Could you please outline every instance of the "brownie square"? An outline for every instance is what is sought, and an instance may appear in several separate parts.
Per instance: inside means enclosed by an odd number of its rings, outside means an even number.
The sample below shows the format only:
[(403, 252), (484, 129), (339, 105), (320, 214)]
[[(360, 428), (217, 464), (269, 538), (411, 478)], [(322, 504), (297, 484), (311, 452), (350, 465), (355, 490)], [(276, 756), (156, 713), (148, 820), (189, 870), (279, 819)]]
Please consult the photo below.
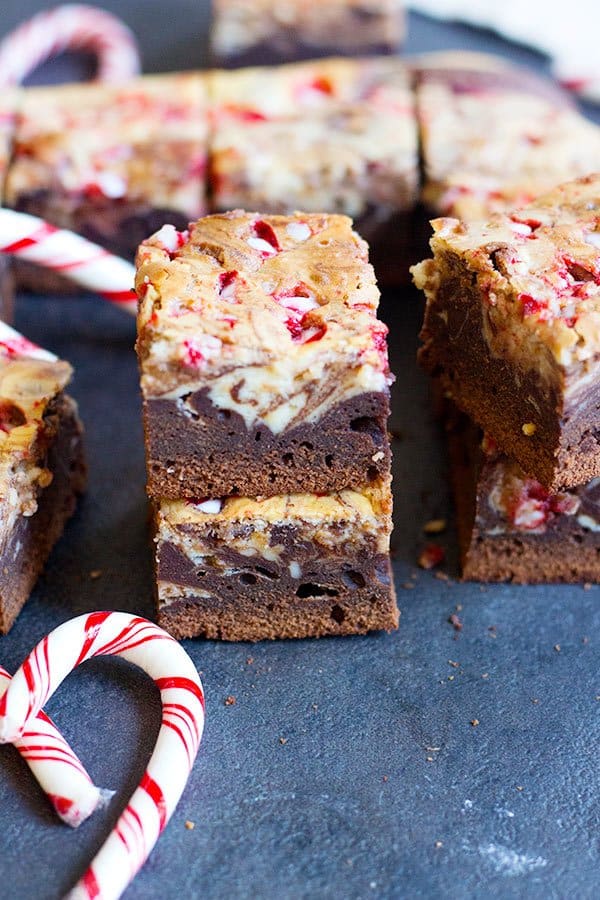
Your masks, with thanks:
[(600, 152), (600, 128), (577, 113), (570, 97), (551, 81), (496, 57), (457, 52), (426, 55), (416, 63), (416, 96), (425, 178), (423, 198), (428, 208), (438, 214), (469, 220), (487, 218), (490, 214), (528, 203), (540, 194), (569, 179), (589, 174), (597, 169)]
[(351, 215), (360, 234), (372, 244), (378, 277), (390, 282), (408, 275), (408, 255), (412, 251), (410, 221), (418, 190), (418, 151), (414, 104), (407, 67), (399, 60), (374, 58), (354, 60), (332, 59), (271, 68), (259, 68), (213, 73), (210, 83), (213, 124), (210, 169), (213, 208), (221, 211), (235, 208), (258, 209), (270, 213), (290, 214), (298, 209), (314, 212), (328, 211)]
[(496, 214), (487, 222), (465, 224), (450, 218), (434, 220), (433, 257), (413, 268), (416, 285), (424, 290), (427, 300), (419, 361), (437, 378), (456, 404), (493, 438), (501, 451), (552, 492), (586, 483), (600, 474), (600, 431), (598, 427), (600, 344), (600, 176), (590, 176), (557, 188), (530, 205), (511, 214)]
[(0, 359), (0, 631), (7, 632), (30, 594), (52, 548), (62, 533), (65, 524), (74, 511), (77, 499), (84, 489), (86, 472), (82, 444), (82, 428), (75, 403), (63, 390), (70, 378), (71, 370), (68, 364), (49, 357), (14, 358), (4, 342), (0, 348), (7, 354)]
[(205, 178), (207, 147), (207, 108), (204, 75), (192, 73), (140, 77), (122, 85), (84, 84), (32, 88), (24, 92), (18, 119), (13, 159), (6, 183), (6, 203), (11, 207), (40, 216), (61, 227), (69, 228), (125, 257), (133, 258), (138, 243), (167, 221), (181, 228), (205, 211)]
[(256, 500), (241, 497), (192, 501), (162, 501), (156, 508), (156, 566), (159, 624), (178, 638), (201, 636), (226, 640), (251, 640), (312, 637), (396, 629), (398, 616), (388, 554), (391, 525), (391, 497), (389, 479), (365, 487), (328, 494), (301, 493)]
[(218, 64), (236, 66), (283, 62), (332, 55), (358, 55), (396, 52), (405, 36), (405, 21), (404, 4), (399, 0), (322, 0), (317, 4), (294, 0), (279, 5), (269, 0), (214, 0), (210, 40), (213, 56)]
[(256, 497), (301, 492), (309, 482), (312, 491), (325, 493), (376, 481), (389, 471), (389, 446), (386, 429), (391, 378), (387, 360), (386, 326), (376, 318), (379, 295), (366, 246), (345, 216), (296, 213), (292, 216), (265, 216), (239, 211), (202, 218), (183, 234), (167, 226), (143, 244), (138, 251), (136, 285), (140, 302), (137, 345), (143, 394), (149, 494), (158, 500), (238, 495)]
[(490, 582), (510, 582), (522, 584), (565, 582), (600, 582), (600, 480), (596, 478), (584, 485), (563, 492), (551, 493), (534, 479), (526, 475), (515, 462), (500, 454), (491, 439), (483, 439), (480, 431), (465, 416), (453, 415), (448, 432), (452, 483), (455, 503), (463, 579)]

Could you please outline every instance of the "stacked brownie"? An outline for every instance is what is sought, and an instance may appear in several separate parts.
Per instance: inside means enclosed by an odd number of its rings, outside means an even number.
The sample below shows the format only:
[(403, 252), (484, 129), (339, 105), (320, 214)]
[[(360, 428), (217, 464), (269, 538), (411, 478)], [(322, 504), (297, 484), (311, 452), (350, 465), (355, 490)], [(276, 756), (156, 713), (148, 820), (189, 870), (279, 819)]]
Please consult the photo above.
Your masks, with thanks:
[(391, 525), (390, 452), (386, 427), (389, 408), (389, 376), (385, 327), (376, 317), (379, 295), (365, 245), (345, 216), (318, 214), (267, 216), (236, 211), (202, 219), (182, 233), (167, 225), (139, 247), (136, 284), (140, 302), (137, 343), (143, 392), (149, 491), (155, 508), (158, 614), (160, 623), (177, 637), (204, 635), (232, 640), (356, 633), (396, 627), (398, 618), (388, 556)]
[[(451, 427), (460, 526), (466, 575), (492, 580), (600, 580), (597, 558), (600, 547), (600, 512), (597, 483), (600, 476), (600, 430), (597, 380), (600, 369), (600, 176), (590, 176), (564, 185), (511, 214), (495, 214), (487, 222), (465, 223), (450, 218), (434, 220), (433, 257), (414, 268), (415, 281), (428, 297), (419, 359), (436, 379), (447, 396), (485, 432), (487, 452), (479, 453), (469, 428)], [(457, 440), (466, 448), (458, 452)]]
[(86, 472), (82, 446), (82, 429), (75, 402), (63, 391), (71, 378), (71, 366), (17, 337), (13, 340), (0, 340), (0, 632), (7, 633), (30, 593), (52, 548), (60, 536), (67, 521), (74, 511), (77, 499), (84, 489)]

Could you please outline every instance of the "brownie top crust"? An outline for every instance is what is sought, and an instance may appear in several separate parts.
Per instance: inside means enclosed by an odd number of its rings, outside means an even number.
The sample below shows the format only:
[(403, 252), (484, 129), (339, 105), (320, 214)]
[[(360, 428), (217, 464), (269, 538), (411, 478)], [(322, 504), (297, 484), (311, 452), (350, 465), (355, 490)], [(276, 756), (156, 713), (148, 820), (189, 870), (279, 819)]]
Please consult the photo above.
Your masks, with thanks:
[(76, 194), (92, 200), (146, 199), (156, 206), (180, 210), (194, 217), (202, 212), (201, 178), (206, 168), (206, 145), (208, 126), (205, 78), (201, 73), (175, 73), (157, 76), (144, 76), (120, 85), (88, 84), (29, 88), (24, 94), (18, 118), (14, 157), (7, 183), (7, 203), (18, 205), (19, 198), (43, 190)]
[(583, 363), (591, 367), (600, 349), (600, 176), (592, 175), (563, 185), (541, 197), (537, 201), (510, 214), (495, 214), (486, 222), (463, 223), (453, 218), (440, 218), (433, 221), (434, 234), (431, 240), (434, 259), (417, 265), (413, 270), (416, 284), (425, 290), (432, 302), (442, 303), (437, 294), (443, 269), (452, 257), (461, 261), (465, 278), (474, 278), (493, 326), (487, 326), (486, 338), (493, 354), (518, 360), (525, 368), (539, 367), (541, 371), (554, 365), (564, 368)]
[(425, 173), (424, 200), (439, 213), (467, 219), (485, 218), (491, 213), (530, 202), (539, 194), (568, 179), (589, 174), (597, 169), (600, 152), (600, 129), (577, 112), (556, 86), (518, 67), (499, 66), (494, 59), (488, 66), (483, 58), (478, 65), (477, 58), (461, 67), (460, 58), (451, 54), (445, 63), (425, 60), (417, 74), (417, 110), (422, 136)]
[(191, 392), (207, 388), (209, 398), (216, 408), (233, 410), (242, 416), (247, 427), (261, 421), (276, 434), (298, 421), (317, 420), (330, 406), (365, 392), (387, 391), (391, 379), (388, 366), (385, 325), (376, 319), (379, 296), (366, 245), (352, 229), (352, 223), (346, 216), (298, 214), (290, 216), (266, 216), (239, 211), (206, 217), (181, 234), (168, 225), (139, 247), (137, 262), (136, 286), (140, 300), (137, 348), (141, 365), (143, 394), (147, 398), (183, 398)]
[(215, 202), (222, 210), (247, 203), (246, 197), (259, 208), (277, 212), (288, 212), (298, 207), (315, 211), (327, 210), (357, 216), (371, 203), (388, 204), (400, 210), (413, 206), (417, 195), (417, 134), (413, 100), (407, 68), (401, 61), (383, 58), (341, 59), (334, 58), (276, 67), (253, 68), (211, 74), (210, 86), (213, 126), (211, 175)]
[[(53, 405), (55, 400), (70, 380), (72, 371), (68, 363), (56, 359), (42, 351), (38, 351), (23, 341), (17, 347), (15, 343), (0, 343), (0, 523), (0, 544), (10, 531), (18, 515), (29, 516), (36, 512), (38, 491), (49, 485), (53, 475), (44, 465), (49, 437), (46, 415)], [(33, 354), (15, 357), (18, 352)]]

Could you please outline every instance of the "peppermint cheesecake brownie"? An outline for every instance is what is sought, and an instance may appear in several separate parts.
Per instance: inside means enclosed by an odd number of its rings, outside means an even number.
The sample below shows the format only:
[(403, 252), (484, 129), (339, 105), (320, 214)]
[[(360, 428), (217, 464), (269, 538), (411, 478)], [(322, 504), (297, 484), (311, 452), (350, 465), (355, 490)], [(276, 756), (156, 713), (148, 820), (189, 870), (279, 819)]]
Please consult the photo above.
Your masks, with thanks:
[(52, 548), (62, 533), (65, 524), (74, 511), (77, 499), (84, 489), (86, 472), (82, 446), (82, 429), (75, 402), (63, 391), (71, 377), (71, 366), (18, 340), (0, 342), (0, 632), (7, 632), (30, 594)]
[(6, 205), (40, 216), (59, 226), (69, 228), (125, 257), (133, 258), (138, 243), (167, 221), (181, 228), (205, 211), (205, 177), (207, 146), (207, 118), (204, 75), (191, 73), (142, 77), (122, 85), (90, 84), (33, 88), (25, 91), (18, 119), (14, 153), (6, 184)]
[(391, 525), (391, 498), (389, 478), (361, 488), (325, 494), (301, 493), (256, 500), (243, 497), (181, 501), (163, 501), (156, 506), (156, 565), (159, 624), (179, 639), (200, 636), (229, 640), (252, 640), (339, 635), (397, 628), (398, 616), (388, 554)]
[(290, 61), (297, 59), (334, 55), (361, 55), (396, 52), (405, 35), (404, 4), (399, 0), (323, 0), (316, 4), (294, 0), (284, 3), (275, 3), (271, 0), (214, 0), (211, 33), (211, 49), (218, 64), (238, 66)]
[(271, 68), (259, 68), (213, 73), (210, 84), (213, 125), (210, 172), (213, 206), (220, 211), (239, 207), (286, 215), (298, 209), (316, 212), (326, 211), (351, 215), (360, 234), (371, 243), (378, 278), (391, 282), (407, 275), (406, 251), (410, 244), (410, 218), (418, 195), (418, 151), (414, 103), (407, 69), (400, 60), (376, 58), (353, 60), (332, 59)]
[(137, 345), (143, 394), (149, 493), (158, 500), (238, 495), (256, 497), (304, 491), (309, 479), (311, 492), (328, 492), (375, 482), (389, 470), (389, 449), (386, 429), (391, 378), (387, 360), (386, 326), (376, 318), (379, 296), (366, 246), (345, 216), (300, 213), (290, 216), (266, 216), (238, 211), (203, 218), (182, 233), (166, 225), (138, 250), (136, 286), (140, 302)]
[(478, 55), (441, 54), (438, 61), (433, 54), (417, 62), (416, 80), (417, 109), (425, 174), (423, 197), (426, 206), (438, 214), (473, 220), (531, 202), (536, 196), (571, 178), (588, 174), (598, 168), (600, 156), (600, 129), (577, 113), (570, 100), (555, 84), (526, 70), (504, 64), (492, 57), (489, 62)]
[(515, 462), (500, 454), (492, 439), (481, 439), (481, 432), (464, 416), (454, 415), (449, 426), (451, 477), (454, 494), (463, 579), (488, 582), (505, 581), (524, 584), (562, 582), (600, 582), (600, 478), (595, 478), (586, 484), (563, 492), (551, 493), (534, 479), (526, 475)]
[(427, 297), (420, 361), (461, 409), (490, 435), (504, 454), (516, 461), (526, 473), (553, 491), (584, 484), (600, 474), (600, 433), (598, 427), (598, 379), (600, 371), (600, 176), (591, 176), (563, 185), (528, 206), (509, 214), (495, 214), (487, 222), (463, 223), (450, 217), (433, 220), (432, 257), (413, 268), (415, 282)]

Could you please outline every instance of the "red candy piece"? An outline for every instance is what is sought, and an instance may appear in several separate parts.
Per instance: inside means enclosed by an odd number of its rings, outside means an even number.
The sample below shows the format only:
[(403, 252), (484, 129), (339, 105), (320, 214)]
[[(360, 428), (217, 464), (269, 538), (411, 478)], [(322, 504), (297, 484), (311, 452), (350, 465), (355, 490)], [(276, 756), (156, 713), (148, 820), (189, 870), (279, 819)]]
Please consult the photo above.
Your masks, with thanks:
[(281, 249), (276, 235), (272, 227), (268, 223), (263, 220), (257, 220), (254, 224), (254, 231), (257, 237), (265, 241), (272, 246), (275, 251), (279, 252)]
[(523, 317), (539, 313), (546, 308), (546, 304), (536, 299), (529, 294), (521, 293), (518, 298), (521, 302), (522, 306), (522, 311)]
[(418, 561), (418, 565), (422, 568), (428, 570), (433, 568), (443, 562), (445, 558), (445, 549), (436, 543), (429, 543), (424, 547), (419, 556)]

